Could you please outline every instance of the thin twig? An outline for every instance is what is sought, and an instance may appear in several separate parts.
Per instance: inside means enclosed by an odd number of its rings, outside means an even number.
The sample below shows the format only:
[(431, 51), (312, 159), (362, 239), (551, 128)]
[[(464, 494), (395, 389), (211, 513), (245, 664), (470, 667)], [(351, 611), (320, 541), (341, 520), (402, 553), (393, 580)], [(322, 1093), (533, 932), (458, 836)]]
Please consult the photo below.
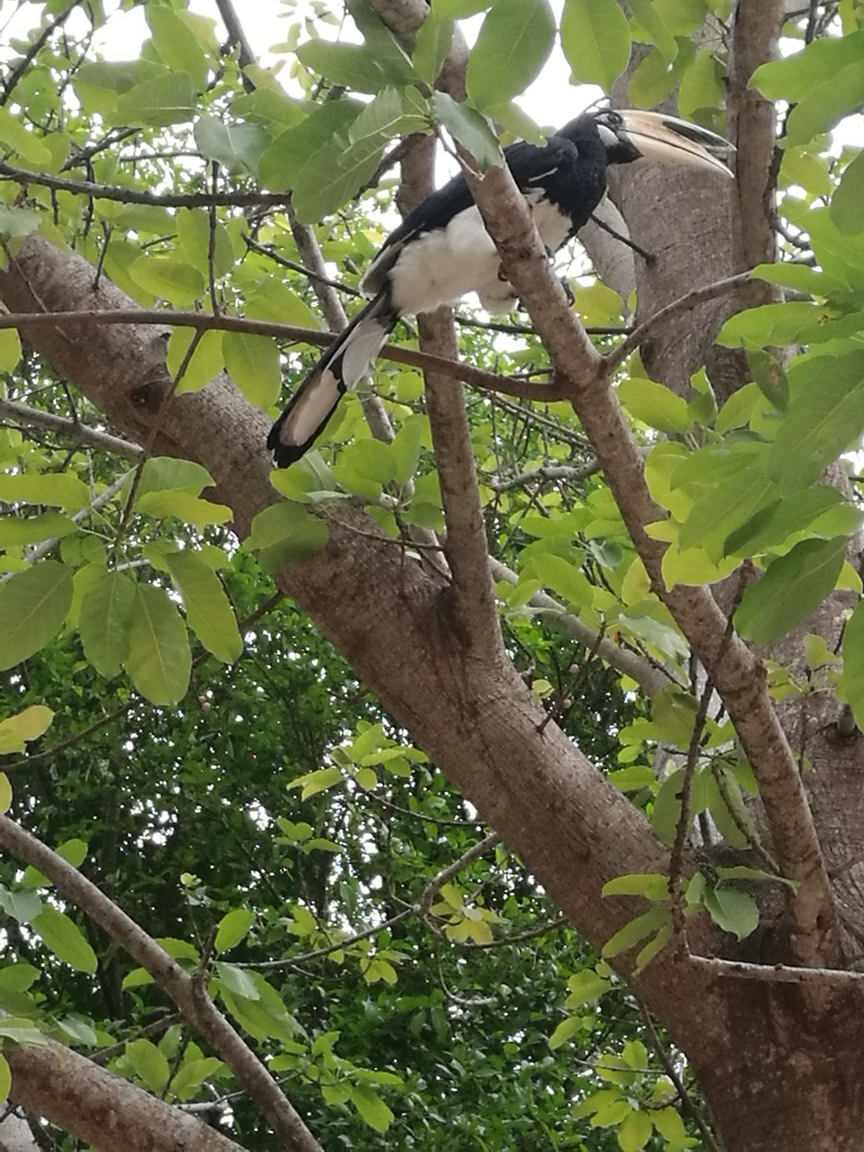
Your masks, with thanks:
[(691, 821), (691, 791), (699, 753), (701, 749), (704, 728), (713, 691), (711, 680), (706, 680), (694, 721), (680, 793), (681, 808), (670, 858), (668, 888), (675, 931), (684, 943), (685, 913), (683, 903), (683, 893), (680, 885), (684, 848)]
[(0, 106), (4, 106), (8, 101), (16, 85), (52, 34), (65, 23), (71, 13), (81, 4), (83, 0), (74, 0), (51, 22), (45, 28), (13, 70), (4, 84), (4, 89), (0, 99)]

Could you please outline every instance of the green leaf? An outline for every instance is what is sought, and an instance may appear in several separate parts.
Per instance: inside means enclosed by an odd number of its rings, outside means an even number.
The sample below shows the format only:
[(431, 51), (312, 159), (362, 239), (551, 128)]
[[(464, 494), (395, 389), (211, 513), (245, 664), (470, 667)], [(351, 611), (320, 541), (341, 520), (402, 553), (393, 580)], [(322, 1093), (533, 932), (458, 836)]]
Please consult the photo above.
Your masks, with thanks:
[(838, 490), (828, 485), (817, 485), (776, 501), (762, 508), (728, 536), (723, 547), (723, 555), (752, 556), (782, 544), (794, 533), (804, 530), (825, 511), (843, 504), (842, 497)]
[(22, 117), (12, 115), (7, 108), (0, 108), (0, 141), (15, 152), (27, 163), (39, 168), (51, 162), (51, 152), (26, 125)]
[(135, 282), (157, 297), (164, 298), (179, 309), (190, 309), (205, 293), (205, 282), (202, 272), (187, 262), (172, 256), (159, 256), (143, 255), (129, 267), (128, 272)]
[(120, 125), (160, 127), (191, 120), (195, 110), (195, 87), (192, 77), (186, 72), (170, 72), (132, 88), (127, 92), (118, 97), (113, 118), (115, 124)]
[(662, 906), (656, 906), (625, 924), (623, 928), (613, 935), (602, 948), (602, 954), (604, 958), (611, 958), (627, 950), (649, 935), (653, 933), (666, 924), (670, 917), (669, 909)]
[[(31, 234), (39, 227), (42, 217), (36, 210), (28, 208), (21, 208), (0, 204), (0, 235), (6, 241)], [(6, 345), (3, 356), (3, 370), (10, 371), (16, 366), (20, 357), (20, 340), (13, 328), (2, 332), (2, 342)], [(17, 355), (12, 358), (17, 346)]]
[(36, 739), (45, 732), (53, 720), (54, 712), (43, 705), (33, 705), (1, 721), (0, 722), (0, 755), (12, 752), (23, 752), (25, 743)]
[(11, 783), (5, 773), (0, 773), (0, 812), (5, 813), (11, 807), (13, 796)]
[(846, 696), (857, 725), (864, 731), (864, 600), (856, 606), (846, 625), (843, 637), (843, 683)]
[(466, 82), (469, 100), (476, 108), (483, 110), (508, 100), (520, 93), (535, 79), (550, 54), (555, 34), (555, 20), (548, 0), (497, 0), (484, 19), (478, 38), (469, 55)]
[(618, 1128), (618, 1142), (623, 1152), (637, 1152), (644, 1147), (650, 1138), (653, 1130), (653, 1126), (651, 1117), (646, 1111), (630, 1111)]
[(758, 67), (752, 75), (749, 86), (757, 89), (770, 100), (784, 99), (796, 104), (812, 93), (822, 84), (828, 82), (847, 66), (861, 61), (864, 56), (864, 30), (844, 37), (819, 37), (799, 52), (769, 62)]
[[(222, 120), (209, 116), (202, 116), (196, 121), (193, 132), (196, 145), (201, 153), (208, 159), (217, 162), (231, 174), (247, 174), (257, 176), (261, 157), (272, 141), (269, 133), (260, 124), (252, 123), (225, 124)], [(263, 90), (253, 94), (266, 99), (267, 95)]]
[(343, 99), (329, 101), (317, 108), (299, 124), (282, 132), (264, 152), (259, 161), (259, 178), (263, 186), (274, 191), (281, 191), (293, 187), (306, 166), (330, 146), (334, 138), (342, 135), (365, 107), (359, 102)]
[(678, 99), (678, 108), (680, 116), (687, 119), (696, 119), (698, 110), (709, 108), (719, 108), (724, 98), (723, 70), (718, 63), (713, 51), (709, 49), (701, 49), (684, 72), (679, 88)]
[(839, 185), (834, 193), (830, 208), (831, 216), (841, 233), (856, 234), (864, 231), (864, 152), (860, 152), (845, 169)]
[(30, 922), (33, 928), (37, 931), (45, 945), (62, 961), (69, 964), (77, 970), (94, 974), (97, 967), (97, 958), (92, 948), (73, 921), (50, 905), (44, 903), (41, 910)]
[(325, 547), (329, 536), (329, 528), (326, 522), (310, 513), (299, 503), (286, 500), (269, 507), (256, 515), (253, 521), (251, 534), (245, 543), (248, 548), (259, 551), (259, 559), (266, 572), (276, 572), (279, 568), (297, 563), (316, 554)]
[(196, 1089), (209, 1077), (225, 1068), (224, 1064), (215, 1057), (209, 1057), (193, 1060), (186, 1060), (171, 1082), (171, 1091), (182, 1099), (194, 1095)]
[(99, 574), (84, 594), (81, 604), (78, 624), (85, 655), (101, 675), (108, 679), (116, 676), (129, 653), (129, 630), (131, 626), (136, 594), (136, 582), (126, 574), (105, 570)]
[(649, 35), (651, 41), (656, 45), (665, 61), (670, 64), (674, 61), (678, 53), (678, 45), (663, 20), (661, 15), (650, 0), (628, 0), (628, 6), (641, 29)]
[(424, 432), (427, 426), (427, 421), (423, 416), (415, 415), (408, 418), (399, 430), (390, 447), (390, 452), (393, 463), (393, 477), (398, 483), (403, 485), (414, 475), (419, 462)]
[(5, 1057), (0, 1053), (0, 1100), (5, 1101), (8, 1097), (11, 1087), (11, 1071)]
[(281, 389), (281, 368), (279, 350), (274, 338), (238, 332), (223, 332), (222, 343), (225, 366), (230, 376), (250, 402), (261, 408), (268, 408), (276, 403)]
[(288, 789), (301, 788), (301, 800), (305, 800), (342, 782), (343, 778), (341, 770), (334, 766), (308, 773), (296, 778), (288, 785)]
[(148, 5), (145, 12), (155, 47), (164, 64), (175, 73), (189, 73), (198, 90), (202, 90), (206, 83), (208, 69), (205, 55), (195, 35), (189, 26), (170, 8)]
[(787, 554), (773, 561), (762, 578), (746, 589), (735, 615), (735, 627), (741, 635), (762, 646), (777, 641), (817, 608), (834, 587), (844, 562), (848, 541), (845, 536), (827, 540), (811, 539), (800, 542)]
[(475, 110), (455, 101), (447, 93), (437, 92), (433, 95), (433, 105), (438, 120), (448, 131), (474, 158), (481, 173), (489, 168), (503, 165), (503, 157), (500, 146), (485, 117)]
[(70, 518), (59, 513), (47, 512), (34, 516), (11, 516), (0, 520), (0, 548), (12, 548), (35, 543), (55, 537), (64, 537), (77, 531), (77, 526)]
[(566, 0), (560, 27), (562, 47), (572, 71), (571, 83), (597, 83), (609, 94), (613, 82), (626, 68), (629, 58), (631, 45), (629, 24), (617, 0)]
[(706, 888), (703, 897), (704, 904), (715, 923), (725, 931), (735, 934), (739, 941), (751, 934), (758, 925), (759, 917), (757, 906), (751, 895), (744, 890), (722, 884), (718, 884), (715, 888)]
[(136, 510), (157, 517), (173, 516), (201, 528), (209, 524), (221, 524), (231, 519), (232, 513), (228, 506), (193, 497), (187, 492), (178, 490), (151, 492), (139, 497), (136, 503)]
[(359, 92), (376, 93), (392, 83), (368, 47), (313, 39), (296, 49), (296, 56), (307, 68), (324, 77), (332, 84), (338, 84)]
[[(177, 382), (175, 391), (177, 395), (198, 391), (211, 381), (224, 367), (224, 361), (222, 339), (223, 333), (214, 330), (201, 333), (191, 357), (185, 364), (183, 374)], [(166, 361), (169, 372), (176, 378), (196, 333), (193, 329), (176, 327), (172, 331), (169, 339)]]
[[(174, 223), (176, 227), (178, 242), (183, 252), (193, 265), (204, 274), (208, 274), (209, 254), (211, 239), (211, 228), (209, 216), (206, 210), (201, 208), (190, 209), (183, 208), (177, 211)], [(233, 247), (227, 230), (223, 224), (217, 223), (213, 232), (213, 256), (214, 274), (217, 279), (224, 276), (231, 270), (235, 263)], [(209, 333), (201, 333), (202, 339)]]
[(652, 1112), (653, 1125), (659, 1134), (672, 1145), (684, 1147), (687, 1139), (687, 1133), (682, 1119), (676, 1108), (670, 1106), (663, 1108), (657, 1109)]
[(755, 466), (742, 468), (738, 474), (733, 474), (711, 488), (696, 500), (679, 533), (678, 546), (682, 550), (700, 545), (711, 551), (715, 544), (718, 559), (723, 541), (741, 525), (750, 521), (759, 510), (776, 500), (780, 494), (776, 485)]
[(531, 571), (546, 585), (556, 592), (571, 605), (582, 607), (591, 606), (593, 595), (592, 586), (578, 567), (558, 555), (548, 552), (533, 554), (531, 561)]
[(225, 915), (220, 922), (213, 946), (220, 952), (234, 947), (246, 936), (255, 920), (256, 916), (254, 912), (248, 909), (234, 909)]
[(620, 402), (629, 413), (649, 426), (665, 432), (684, 433), (688, 431), (692, 424), (686, 401), (661, 384), (642, 378), (631, 377), (621, 381), (616, 390)]
[(126, 1043), (125, 1054), (130, 1063), (138, 1076), (150, 1091), (159, 1094), (170, 1076), (170, 1068), (167, 1059), (155, 1044), (143, 1037)]
[(581, 1030), (583, 1024), (579, 1016), (569, 1016), (559, 1023), (554, 1030), (549, 1040), (549, 1046), (553, 1051), (559, 1047)]
[(174, 704), (180, 701), (187, 691), (191, 666), (191, 655), (186, 628), (177, 609), (162, 589), (145, 585), (138, 585), (132, 623), (129, 632), (129, 654), (124, 664), (137, 690), (154, 704)]
[(646, 874), (630, 874), (617, 877), (607, 882), (602, 889), (602, 896), (619, 895), (640, 895), (651, 900), (665, 900), (669, 898), (668, 883), (668, 877), (663, 874)]
[(793, 107), (786, 122), (787, 140), (790, 146), (806, 144), (815, 136), (828, 131), (845, 115), (857, 109), (864, 100), (864, 62), (860, 60), (843, 68)]
[(71, 568), (56, 561), (45, 560), (12, 577), (11, 581), (0, 586), (0, 669), (9, 668), (28, 658), (48, 643), (60, 629), (71, 604), (73, 588)]
[(366, 1085), (351, 1086), (351, 1102), (365, 1122), (377, 1131), (386, 1133), (395, 1116), (384, 1101), (370, 1088)]
[(242, 652), (243, 642), (239, 632), (235, 616), (221, 582), (207, 562), (197, 553), (189, 549), (167, 554), (166, 561), (172, 580), (182, 596), (188, 622), (205, 648), (224, 663), (232, 663)]
[(244, 969), (228, 963), (217, 961), (216, 968), (220, 981), (236, 996), (249, 1000), (256, 1001), (260, 999), (260, 994), (251, 974)]
[(419, 79), (426, 83), (429, 87), (433, 87), (451, 46), (454, 27), (454, 20), (447, 16), (442, 16), (436, 4), (428, 13), (416, 36), (412, 59), (415, 71)]
[(69, 473), (0, 473), (0, 500), (13, 504), (20, 503), (56, 505), (74, 513), (87, 507), (90, 501), (90, 493), (88, 488), (81, 480)]

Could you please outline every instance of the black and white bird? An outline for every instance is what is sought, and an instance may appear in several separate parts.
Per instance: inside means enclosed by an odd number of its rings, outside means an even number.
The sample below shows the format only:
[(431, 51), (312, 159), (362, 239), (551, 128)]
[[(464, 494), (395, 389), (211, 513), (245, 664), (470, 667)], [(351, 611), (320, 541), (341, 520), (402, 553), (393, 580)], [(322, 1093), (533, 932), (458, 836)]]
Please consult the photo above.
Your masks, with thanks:
[[(323, 430), (344, 394), (366, 374), (401, 315), (430, 311), (473, 291), (489, 313), (509, 312), (516, 302), (512, 286), (503, 278), (499, 256), (463, 176), (459, 175), (420, 203), (388, 238), (361, 281), (361, 290), (372, 299), (334, 341), (304, 379), (268, 435), (268, 444), (280, 468), (300, 459)], [(554, 253), (586, 223), (606, 192), (608, 165), (630, 163), (641, 159), (666, 161), (732, 175), (720, 157), (731, 148), (725, 139), (699, 126), (668, 116), (639, 110), (617, 111), (607, 109), (581, 115), (550, 137), (543, 148), (523, 141), (508, 146), (503, 153), (516, 183), (530, 205), (541, 240), (550, 253)]]

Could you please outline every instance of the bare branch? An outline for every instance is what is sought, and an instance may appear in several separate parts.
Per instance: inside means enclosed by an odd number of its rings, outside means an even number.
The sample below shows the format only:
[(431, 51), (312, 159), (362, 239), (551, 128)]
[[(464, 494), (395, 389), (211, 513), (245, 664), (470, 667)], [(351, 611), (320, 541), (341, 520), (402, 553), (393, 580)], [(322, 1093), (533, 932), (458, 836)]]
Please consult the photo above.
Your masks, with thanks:
[(181, 1148), (186, 1152), (242, 1152), (241, 1147), (209, 1125), (145, 1092), (127, 1081), (110, 1073), (69, 1048), (50, 1042), (45, 1045), (21, 1047), (4, 1053), (12, 1072), (11, 1099), (89, 1144), (100, 1152), (176, 1152)]
[(140, 446), (132, 442), (83, 424), (78, 421), (40, 410), (19, 402), (0, 398), (0, 420), (8, 419), (20, 428), (42, 428), (57, 432), (71, 437), (75, 443), (109, 451), (134, 461), (142, 455)]

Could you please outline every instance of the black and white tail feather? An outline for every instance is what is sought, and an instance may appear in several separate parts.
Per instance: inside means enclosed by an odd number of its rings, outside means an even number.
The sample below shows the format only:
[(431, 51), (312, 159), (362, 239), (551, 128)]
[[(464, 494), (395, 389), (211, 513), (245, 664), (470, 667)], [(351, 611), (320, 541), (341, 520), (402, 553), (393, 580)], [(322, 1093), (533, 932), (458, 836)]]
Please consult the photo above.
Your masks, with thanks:
[[(368, 371), (400, 316), (429, 311), (474, 291), (489, 312), (507, 312), (515, 305), (515, 293), (502, 274), (499, 254), (485, 227), (462, 174), (422, 201), (387, 239), (361, 282), (361, 289), (372, 299), (326, 351), (304, 380), (271, 431), (267, 442), (280, 468), (299, 460), (324, 429), (344, 393), (355, 386)], [(519, 141), (503, 151), (509, 169), (531, 208), (540, 237), (549, 252), (554, 253), (585, 224), (605, 194), (607, 166), (644, 159), (661, 160), (732, 175), (720, 158), (731, 146), (722, 138), (699, 126), (651, 112), (603, 110), (582, 115), (549, 137), (543, 148)]]
[(302, 457), (323, 429), (345, 392), (354, 388), (369, 370), (399, 318), (391, 303), (389, 283), (385, 285), (340, 334), (305, 378), (270, 431), (266, 445), (273, 453), (277, 467), (286, 467)]

